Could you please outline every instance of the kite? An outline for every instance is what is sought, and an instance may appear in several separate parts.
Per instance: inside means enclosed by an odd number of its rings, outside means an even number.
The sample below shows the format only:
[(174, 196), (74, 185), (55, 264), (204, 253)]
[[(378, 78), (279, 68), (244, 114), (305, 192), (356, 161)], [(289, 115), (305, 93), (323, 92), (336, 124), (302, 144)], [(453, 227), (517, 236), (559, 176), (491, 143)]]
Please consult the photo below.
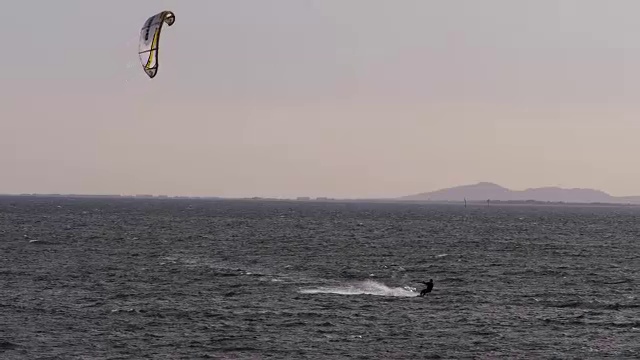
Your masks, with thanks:
[(154, 78), (158, 71), (159, 63), (158, 59), (160, 35), (164, 22), (170, 27), (175, 21), (175, 14), (171, 11), (163, 11), (149, 18), (144, 24), (141, 30), (139, 48), (139, 57), (144, 70), (150, 78)]

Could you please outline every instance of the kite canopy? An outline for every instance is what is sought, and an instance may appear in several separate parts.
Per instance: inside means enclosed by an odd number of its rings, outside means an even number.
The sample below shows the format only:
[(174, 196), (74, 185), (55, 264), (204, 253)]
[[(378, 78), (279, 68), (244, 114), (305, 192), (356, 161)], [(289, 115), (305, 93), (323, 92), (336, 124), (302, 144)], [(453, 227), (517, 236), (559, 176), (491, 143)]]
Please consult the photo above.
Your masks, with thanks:
[(144, 70), (150, 78), (154, 78), (158, 71), (159, 63), (158, 59), (160, 35), (164, 22), (170, 27), (175, 21), (175, 16), (173, 12), (169, 11), (163, 11), (147, 19), (141, 30), (139, 46), (139, 57)]

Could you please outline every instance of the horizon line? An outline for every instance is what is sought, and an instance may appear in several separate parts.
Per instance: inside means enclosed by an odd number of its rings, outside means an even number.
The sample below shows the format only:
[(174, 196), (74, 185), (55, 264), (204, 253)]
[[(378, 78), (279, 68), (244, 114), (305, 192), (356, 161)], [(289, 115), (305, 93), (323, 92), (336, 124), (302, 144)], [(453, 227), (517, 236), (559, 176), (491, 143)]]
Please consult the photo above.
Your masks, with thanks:
[[(528, 190), (543, 189), (578, 190), (589, 190), (601, 192), (606, 195), (613, 198), (617, 198), (640, 197), (640, 195), (612, 195), (604, 190), (595, 188), (581, 187), (567, 187), (547, 185), (547, 186), (528, 187), (521, 190), (509, 188), (494, 182), (488, 181), (476, 181), (478, 182), (437, 188), (437, 189), (402, 195), (381, 197), (377, 196), (367, 197), (341, 197), (321, 195), (321, 196), (302, 195), (282, 196), (249, 195), (239, 196), (205, 195), (173, 195), (157, 193), (158, 194), (144, 193), (67, 193), (34, 192), (8, 193), (0, 192), (0, 196), (67, 196), (90, 197), (132, 197), (147, 198), (151, 197), (162, 198), (172, 198), (235, 199), (250, 199), (254, 198), (271, 199), (288, 199), (299, 200), (307, 198), (310, 199), (335, 200), (391, 200), (414, 201), (416, 200), (406, 200), (402, 198), (426, 194), (463, 187), (477, 186), (483, 184), (494, 185), (509, 191), (518, 192), (523, 192)], [(527, 199), (516, 200), (519, 201), (527, 201)]]

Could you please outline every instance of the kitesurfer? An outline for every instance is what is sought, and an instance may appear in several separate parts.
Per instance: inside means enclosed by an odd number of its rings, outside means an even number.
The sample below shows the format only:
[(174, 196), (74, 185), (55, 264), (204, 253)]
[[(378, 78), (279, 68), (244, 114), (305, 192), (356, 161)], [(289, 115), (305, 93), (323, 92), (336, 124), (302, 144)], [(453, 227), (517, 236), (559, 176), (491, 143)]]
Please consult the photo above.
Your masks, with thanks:
[(429, 282), (420, 282), (427, 285), (427, 288), (422, 290), (419, 296), (422, 297), (431, 292), (433, 288), (434, 284), (432, 279), (430, 279)]

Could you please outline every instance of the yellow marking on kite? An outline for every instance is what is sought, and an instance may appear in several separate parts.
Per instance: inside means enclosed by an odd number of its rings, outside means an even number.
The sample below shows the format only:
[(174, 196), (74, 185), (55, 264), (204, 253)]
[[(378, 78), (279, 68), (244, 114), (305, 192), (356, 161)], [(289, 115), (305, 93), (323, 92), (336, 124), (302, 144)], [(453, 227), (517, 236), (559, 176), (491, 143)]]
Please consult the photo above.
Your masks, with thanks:
[(153, 50), (155, 50), (157, 49), (157, 45), (159, 34), (159, 32), (160, 28), (159, 28), (155, 30), (154, 37), (152, 42), (151, 47), (149, 54), (149, 58), (147, 64), (146, 63), (146, 68), (149, 68), (151, 64), (153, 59), (154, 59), (155, 53)]

